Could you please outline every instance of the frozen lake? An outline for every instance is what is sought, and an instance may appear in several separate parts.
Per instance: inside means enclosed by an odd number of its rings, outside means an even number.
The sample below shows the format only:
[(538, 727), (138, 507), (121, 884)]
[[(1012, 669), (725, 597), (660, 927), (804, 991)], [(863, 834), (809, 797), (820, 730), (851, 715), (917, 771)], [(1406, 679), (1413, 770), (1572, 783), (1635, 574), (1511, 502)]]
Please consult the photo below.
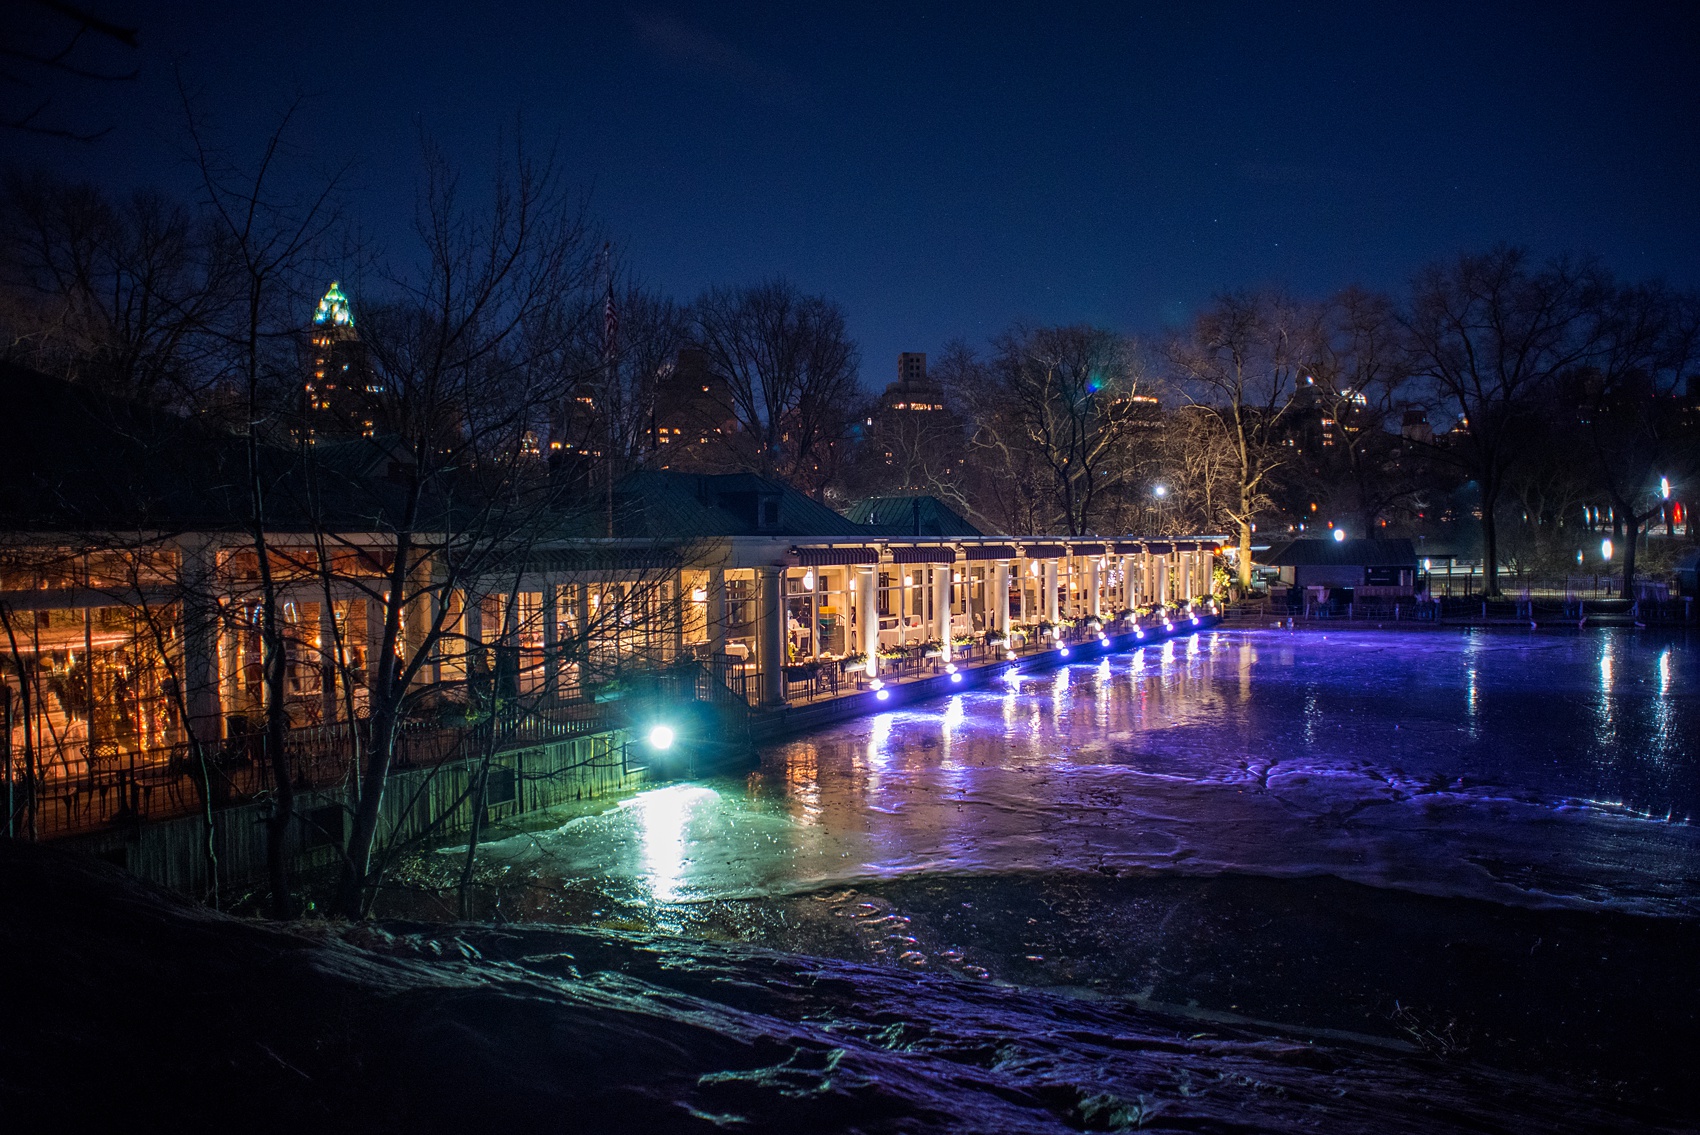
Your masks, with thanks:
[(601, 880), (623, 897), (661, 904), (788, 893), (923, 874), (1165, 872), (1337, 877), (1374, 886), (1535, 906), (1604, 907), (1660, 915), (1693, 914), (1700, 894), (1700, 841), (1690, 819), (1700, 813), (1700, 736), (1694, 650), (1684, 641), (1607, 630), (1584, 634), (1215, 632), (847, 723), (767, 750), (759, 774), (663, 787), (552, 832), (491, 847), (504, 860)]
[(1689, 638), (1607, 629), (1573, 633), (1207, 631), (1196, 636), (847, 723), (768, 748), (752, 774), (669, 785), (482, 848), (488, 915), (685, 936), (1102, 999), (1206, 1026), (1249, 1027), (1549, 1075), (1616, 1099), (1669, 1101), (1700, 1050), (1700, 999), (1691, 972), (1700, 941), (1700, 676)]

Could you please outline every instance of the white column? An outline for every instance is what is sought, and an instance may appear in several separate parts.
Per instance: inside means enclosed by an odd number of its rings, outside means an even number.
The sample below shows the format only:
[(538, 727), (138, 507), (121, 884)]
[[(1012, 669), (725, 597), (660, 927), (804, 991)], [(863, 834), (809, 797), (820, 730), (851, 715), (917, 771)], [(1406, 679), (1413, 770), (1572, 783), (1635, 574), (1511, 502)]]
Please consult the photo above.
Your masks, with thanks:
[(1136, 606), (1137, 588), (1134, 575), (1135, 567), (1135, 556), (1125, 554), (1122, 558), (1122, 605), (1124, 609), (1131, 609)]
[(786, 631), (783, 595), (783, 569), (764, 565), (756, 570), (759, 598), (759, 612), (757, 630), (757, 656), (763, 703), (772, 707), (783, 703), (783, 669), (786, 659)]
[(1059, 617), (1058, 580), (1058, 559), (1054, 557), (1044, 560), (1042, 575), (1044, 592), (1042, 608), (1048, 621), (1055, 625)]
[(725, 574), (721, 567), (710, 568), (707, 592), (707, 612), (708, 632), (711, 654), (723, 656), (726, 652), (726, 624), (727, 614)]
[(932, 564), (934, 575), (934, 612), (935, 636), (941, 643), (943, 660), (948, 662), (952, 656), (952, 600), (954, 564)]
[(1010, 615), (1008, 599), (1010, 560), (997, 560), (993, 570), (989, 600), (993, 604), (991, 626), (996, 630), (1007, 634), (1009, 629)]
[(552, 698), (558, 695), (561, 660), (560, 656), (558, 596), (559, 589), (554, 576), (548, 575), (543, 577), (540, 610), (540, 618), (542, 623), (543, 663), (542, 684), (545, 696)]
[(876, 564), (857, 568), (855, 581), (856, 611), (861, 651), (866, 655), (866, 672), (871, 678), (878, 673), (879, 619), (877, 608), (877, 590), (878, 568)]
[(1101, 557), (1095, 555), (1087, 559), (1086, 584), (1088, 608), (1088, 615), (1092, 617), (1101, 617), (1100, 573)]

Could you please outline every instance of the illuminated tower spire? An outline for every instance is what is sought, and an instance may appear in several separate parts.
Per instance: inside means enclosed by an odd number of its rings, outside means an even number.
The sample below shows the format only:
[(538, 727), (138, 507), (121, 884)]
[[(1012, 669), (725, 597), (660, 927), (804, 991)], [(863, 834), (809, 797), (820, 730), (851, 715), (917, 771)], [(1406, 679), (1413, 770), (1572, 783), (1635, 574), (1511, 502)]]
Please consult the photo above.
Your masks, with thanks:
[(333, 281), (328, 290), (318, 303), (313, 319), (314, 327), (351, 328), (355, 325), (348, 300), (338, 281)]

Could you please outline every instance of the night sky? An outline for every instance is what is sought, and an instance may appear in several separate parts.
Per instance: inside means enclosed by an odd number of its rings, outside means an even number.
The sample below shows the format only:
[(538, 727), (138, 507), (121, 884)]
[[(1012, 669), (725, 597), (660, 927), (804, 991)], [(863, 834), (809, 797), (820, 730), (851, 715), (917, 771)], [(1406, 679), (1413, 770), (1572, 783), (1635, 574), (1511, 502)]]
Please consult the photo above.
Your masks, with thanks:
[(90, 146), (7, 137), (12, 157), (111, 182), (187, 186), (172, 68), (178, 62), (224, 136), (258, 145), (294, 92), (314, 96), (300, 141), (316, 163), (356, 162), (350, 205), (374, 237), (401, 252), (421, 129), (476, 173), (519, 112), (534, 143), (557, 143), (573, 177), (592, 188), (595, 212), (645, 279), (685, 300), (705, 286), (782, 275), (842, 302), (862, 348), (864, 384), (888, 382), (899, 350), (936, 351), (954, 335), (982, 340), (1014, 320), (1093, 321), (1139, 333), (1161, 330), (1222, 289), (1275, 283), (1312, 295), (1353, 281), (1397, 289), (1424, 260), (1501, 241), (1597, 253), (1620, 272), (1700, 285), (1700, 5), (1561, 5), (1188, 4), (1107, 6), (1104, 16), (1071, 14), (1069, 6), (794, 5), (136, 4), (114, 0), (95, 9), (141, 29), (140, 84), (64, 97), (64, 112), (115, 129)]

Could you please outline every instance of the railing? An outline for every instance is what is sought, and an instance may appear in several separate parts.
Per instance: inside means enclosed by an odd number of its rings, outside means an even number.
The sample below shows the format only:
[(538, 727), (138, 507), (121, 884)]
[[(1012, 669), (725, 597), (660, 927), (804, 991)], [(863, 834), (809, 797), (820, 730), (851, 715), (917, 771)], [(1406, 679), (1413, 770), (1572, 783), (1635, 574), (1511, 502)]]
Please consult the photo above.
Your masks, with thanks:
[[(183, 743), (135, 753), (90, 752), (82, 746), (83, 768), (60, 775), (39, 775), (34, 787), (35, 831), (43, 839), (73, 834), (117, 824), (187, 815), (209, 807), (217, 809), (261, 798), (273, 789), (272, 770), (265, 754), (263, 735), (248, 735), (197, 751)], [(404, 722), (399, 728), (391, 767), (398, 769), (423, 768), (605, 730), (609, 725), (593, 703), (565, 703), (496, 714), (475, 722), (450, 725), (424, 720)], [(365, 751), (365, 718), (355, 722), (293, 730), (286, 735), (285, 748), (291, 784), (298, 790), (324, 789), (347, 783), (357, 755)], [(15, 831), (21, 835), (28, 831), (29, 786), (14, 755), (12, 793)]]

